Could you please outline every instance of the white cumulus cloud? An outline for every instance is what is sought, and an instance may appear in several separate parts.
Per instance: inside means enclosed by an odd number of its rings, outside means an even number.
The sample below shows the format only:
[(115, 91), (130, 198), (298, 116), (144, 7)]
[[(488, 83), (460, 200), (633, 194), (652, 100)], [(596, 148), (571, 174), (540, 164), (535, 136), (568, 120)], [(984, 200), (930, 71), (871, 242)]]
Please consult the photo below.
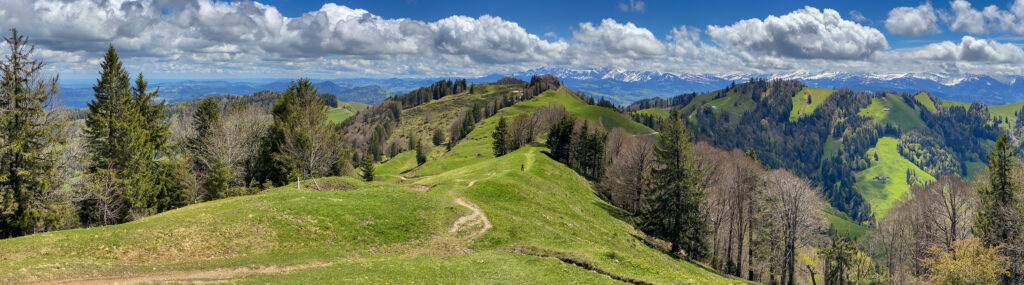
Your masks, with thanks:
[(843, 19), (836, 10), (828, 9), (821, 10), (811, 7), (806, 7), (782, 16), (769, 16), (763, 20), (759, 19), (751, 19), (743, 20), (729, 26), (708, 26), (707, 33), (713, 40), (731, 47), (751, 50), (772, 56), (779, 56), (797, 58), (863, 59), (888, 48), (888, 44), (883, 34), (876, 29)]
[(930, 60), (951, 61), (994, 62), (1024, 62), (1024, 50), (1014, 44), (1002, 43), (992, 40), (980, 39), (969, 36), (963, 36), (959, 44), (950, 41), (946, 41), (930, 44), (924, 47), (909, 51), (909, 55), (913, 58)]
[(918, 36), (937, 33), (939, 32), (938, 23), (938, 18), (935, 11), (930, 2), (914, 7), (898, 7), (891, 10), (885, 23), (886, 28), (891, 32), (896, 34), (908, 36)]

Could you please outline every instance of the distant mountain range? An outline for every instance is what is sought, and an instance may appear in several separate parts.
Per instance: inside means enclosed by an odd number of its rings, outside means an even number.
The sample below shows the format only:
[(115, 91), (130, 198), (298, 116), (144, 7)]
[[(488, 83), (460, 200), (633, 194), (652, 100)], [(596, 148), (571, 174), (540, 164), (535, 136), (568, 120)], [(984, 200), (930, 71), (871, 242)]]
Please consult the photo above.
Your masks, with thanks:
[[(720, 89), (734, 82), (741, 83), (751, 78), (775, 78), (800, 80), (809, 86), (834, 89), (844, 87), (860, 91), (881, 91), (912, 92), (926, 90), (942, 99), (963, 102), (976, 102), (995, 105), (1024, 101), (1024, 77), (996, 78), (984, 75), (949, 75), (916, 73), (896, 74), (846, 73), (817, 73), (797, 72), (781, 74), (738, 74), (734, 75), (676, 74), (648, 71), (631, 71), (619, 69), (583, 69), (543, 68), (509, 74), (500, 74), (468, 79), (472, 83), (493, 82), (503, 77), (513, 77), (528, 80), (532, 75), (551, 74), (559, 77), (566, 86), (594, 97), (604, 97), (616, 104), (627, 105), (638, 100), (655, 97), (668, 97), (691, 92), (707, 92)], [(413, 89), (428, 85), (442, 78), (397, 78), (379, 79), (358, 78), (352, 79), (313, 80), (321, 93), (336, 94), (340, 101), (370, 103), (377, 103), (390, 95), (403, 94)], [(284, 91), (289, 85), (290, 80), (216, 81), (183, 80), (152, 83), (149, 88), (160, 87), (160, 97), (172, 102), (176, 102), (216, 95), (232, 94), (243, 95), (265, 90)], [(93, 91), (90, 83), (62, 84), (62, 98), (65, 105), (72, 108), (84, 108), (93, 98)]]
[[(171, 103), (184, 101), (212, 96), (229, 94), (238, 95), (245, 95), (267, 90), (274, 91), (284, 91), (290, 84), (290, 80), (271, 80), (247, 82), (241, 81), (164, 80), (159, 82), (154, 82), (149, 85), (150, 91), (159, 88), (159, 97)], [(314, 85), (320, 93), (328, 93), (336, 95), (340, 101), (373, 104), (381, 101), (390, 95), (403, 94), (413, 89), (431, 84), (435, 80), (425, 79), (342, 79), (340, 80), (313, 80)], [(75, 83), (62, 83), (60, 92), (62, 104), (71, 108), (86, 108), (88, 103), (95, 98), (91, 83), (77, 82)]]
[(654, 97), (668, 97), (691, 92), (707, 92), (719, 89), (734, 82), (741, 83), (751, 78), (766, 78), (797, 79), (812, 87), (837, 89), (844, 86), (858, 91), (879, 91), (912, 92), (926, 90), (942, 99), (968, 103), (977, 102), (992, 105), (999, 105), (1024, 101), (1024, 77), (1011, 77), (1000, 80), (987, 75), (950, 75), (917, 73), (895, 74), (849, 73), (813, 73), (799, 72), (780, 74), (744, 74), (721, 76), (705, 74), (675, 74), (646, 71), (630, 71), (618, 69), (554, 69), (538, 69), (512, 74), (522, 78), (535, 74), (551, 74), (557, 76), (569, 87), (596, 97), (605, 97), (617, 104), (627, 104), (642, 99)]

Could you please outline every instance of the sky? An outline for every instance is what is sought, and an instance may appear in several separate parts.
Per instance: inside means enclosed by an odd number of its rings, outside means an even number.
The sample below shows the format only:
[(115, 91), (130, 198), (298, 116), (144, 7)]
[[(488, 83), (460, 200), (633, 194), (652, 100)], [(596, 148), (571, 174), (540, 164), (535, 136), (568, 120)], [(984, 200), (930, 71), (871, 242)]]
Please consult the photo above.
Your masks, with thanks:
[(953, 1), (655, 1), (651, 0), (483, 1), (374, 0), (333, 2), (286, 0), (246, 1), (181, 0), (0, 0), (0, 29), (16, 28), (36, 46), (36, 57), (48, 64), (48, 71), (67, 79), (94, 79), (106, 47), (113, 44), (130, 71), (158, 79), (331, 78), (407, 78), (474, 77), (523, 71), (537, 68), (610, 69), (708, 75), (873, 73), (878, 74), (987, 75), (1002, 79), (1024, 74), (1024, 0), (1008, 1), (957, 0)]

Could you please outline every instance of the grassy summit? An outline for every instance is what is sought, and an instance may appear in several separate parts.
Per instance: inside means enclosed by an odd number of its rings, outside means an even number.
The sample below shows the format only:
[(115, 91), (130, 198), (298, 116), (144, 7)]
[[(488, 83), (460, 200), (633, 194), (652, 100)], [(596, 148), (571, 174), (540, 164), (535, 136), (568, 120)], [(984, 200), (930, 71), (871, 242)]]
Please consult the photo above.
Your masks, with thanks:
[[(121, 225), (53, 232), (1, 241), (0, 283), (27, 281), (109, 281), (126, 279), (141, 282), (207, 280), (227, 280), (239, 283), (280, 283), (303, 284), (313, 282), (370, 283), (618, 283), (614, 278), (664, 284), (724, 284), (740, 282), (654, 249), (626, 220), (626, 214), (595, 196), (589, 182), (543, 153), (544, 147), (527, 147), (496, 159), (490, 154), (491, 136), (497, 116), (482, 121), (475, 130), (449, 153), (434, 152), (435, 159), (419, 167), (400, 156), (379, 168), (384, 181), (368, 183), (349, 177), (321, 178), (315, 183), (309, 181), (271, 189), (255, 195), (224, 199), (185, 207)], [(584, 103), (562, 92), (551, 92), (501, 111), (498, 116), (510, 116), (555, 102), (566, 104), (571, 113), (610, 126), (623, 126), (637, 132), (649, 131)], [(591, 271), (571, 263), (588, 266)]]

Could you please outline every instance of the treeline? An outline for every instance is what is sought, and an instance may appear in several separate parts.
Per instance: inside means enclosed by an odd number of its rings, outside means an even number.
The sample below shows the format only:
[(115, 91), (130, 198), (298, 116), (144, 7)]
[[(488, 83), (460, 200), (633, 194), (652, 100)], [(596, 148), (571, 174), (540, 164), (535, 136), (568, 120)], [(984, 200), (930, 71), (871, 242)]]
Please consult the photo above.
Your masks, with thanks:
[(461, 93), (467, 90), (467, 83), (466, 79), (457, 79), (455, 80), (441, 80), (427, 87), (422, 87), (414, 90), (402, 96), (395, 97), (397, 101), (401, 102), (404, 108), (411, 108), (428, 102), (434, 100), (440, 99), (449, 95)]
[(171, 116), (168, 106), (156, 100), (158, 93), (150, 89), (142, 74), (132, 79), (111, 45), (100, 64), (100, 75), (94, 88), (95, 96), (81, 123), (69, 121), (78, 117), (74, 113), (51, 109), (57, 80), (40, 75), (42, 63), (30, 59), (32, 51), (25, 38), (14, 32), (11, 38), (5, 38), (12, 54), (0, 62), (4, 76), (0, 82), (0, 146), (0, 207), (0, 237), (11, 237), (52, 230), (123, 223), (193, 203), (256, 192), (267, 187), (311, 179), (315, 188), (317, 177), (345, 174), (351, 170), (351, 151), (345, 147), (340, 127), (326, 121), (327, 101), (306, 79), (296, 81), (267, 109), (263, 108), (268, 96), (256, 96), (248, 98), (218, 97), (175, 106), (175, 115)]

